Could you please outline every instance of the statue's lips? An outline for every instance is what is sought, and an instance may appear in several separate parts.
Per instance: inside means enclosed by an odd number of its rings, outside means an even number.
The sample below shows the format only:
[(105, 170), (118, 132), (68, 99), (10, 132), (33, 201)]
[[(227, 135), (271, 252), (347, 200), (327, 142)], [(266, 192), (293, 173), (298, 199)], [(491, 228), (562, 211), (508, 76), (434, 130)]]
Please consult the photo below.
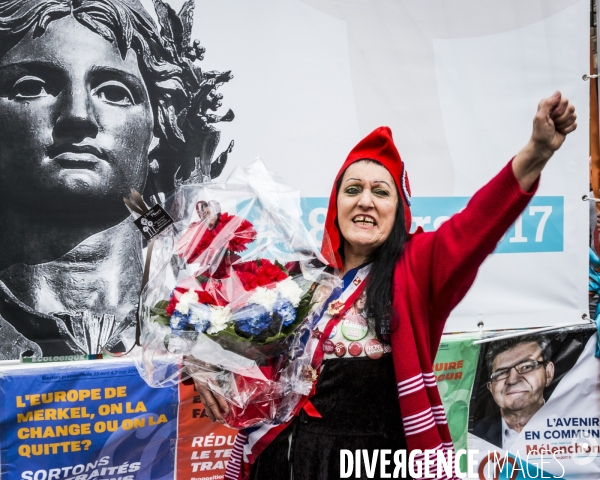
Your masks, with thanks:
[(62, 168), (71, 169), (93, 169), (101, 160), (96, 155), (89, 153), (82, 153), (66, 152), (54, 157), (54, 161), (59, 164)]
[(104, 151), (92, 145), (62, 144), (64, 145), (53, 146), (48, 149), (49, 156), (60, 166), (67, 169), (91, 169), (95, 168), (97, 164), (108, 159), (108, 157)]

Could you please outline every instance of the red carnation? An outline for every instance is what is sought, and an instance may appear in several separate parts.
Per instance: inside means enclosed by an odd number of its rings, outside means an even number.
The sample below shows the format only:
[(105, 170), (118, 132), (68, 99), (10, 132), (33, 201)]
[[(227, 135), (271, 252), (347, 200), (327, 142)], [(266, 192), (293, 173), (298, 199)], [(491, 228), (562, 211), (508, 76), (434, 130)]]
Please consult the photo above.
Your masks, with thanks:
[(233, 265), (233, 268), (237, 274), (245, 290), (250, 291), (258, 287), (262, 287), (280, 282), (288, 277), (282, 270), (270, 261), (266, 259), (261, 260), (245, 262)]
[(220, 215), (218, 223), (215, 226), (213, 230), (215, 237), (219, 235), (222, 231), (232, 220), (239, 221), (239, 224), (231, 236), (226, 247), (228, 251), (237, 252), (245, 251), (247, 244), (252, 242), (256, 237), (256, 233), (251, 222), (234, 215), (230, 215), (226, 212)]
[(215, 279), (224, 279), (229, 277), (230, 263), (225, 259), (227, 258), (223, 258), (215, 272), (211, 275), (210, 274), (210, 272), (206, 272), (206, 274)]
[(236, 273), (244, 273), (250, 275), (256, 276), (258, 272), (258, 266), (256, 261), (245, 261), (247, 262), (242, 262), (234, 264), (233, 268)]
[[(189, 227), (185, 234), (181, 238), (178, 243), (178, 255), (188, 263), (193, 263), (212, 243), (216, 235), (215, 230), (209, 230), (203, 222), (194, 222)], [(198, 238), (200, 231), (203, 234)]]
[(180, 287), (176, 287), (173, 292), (170, 299), (169, 303), (165, 310), (168, 316), (171, 316), (176, 308), (176, 306), (179, 300), (179, 295), (177, 295), (177, 293), (181, 293), (182, 294), (187, 292), (188, 290), (186, 288)]
[[(248, 244), (255, 240), (257, 233), (254, 229), (252, 223), (242, 218), (239, 225), (236, 229), (232, 238), (229, 243), (228, 249), (233, 252), (240, 252), (246, 250)], [(238, 218), (234, 216), (230, 216), (225, 212), (221, 217), (222, 220), (224, 216), (231, 217), (229, 219)]]
[(217, 302), (212, 295), (205, 291), (199, 290), (195, 290), (195, 292), (198, 296), (200, 304), (213, 305), (213, 306), (217, 305)]
[(258, 286), (256, 279), (256, 275), (250, 273), (244, 272), (238, 272), (237, 274), (239, 279), (243, 286), (246, 291), (250, 291), (254, 289)]
[[(255, 240), (257, 234), (251, 222), (225, 212), (220, 215), (219, 219), (214, 228), (210, 230), (201, 222), (193, 222), (179, 242), (183, 244), (178, 249), (178, 254), (189, 263), (196, 261), (211, 245), (215, 239), (232, 220), (239, 221), (239, 224), (231, 234), (231, 237), (225, 247), (229, 252), (240, 252), (246, 250), (248, 244)], [(195, 238), (201, 230), (202, 234), (200, 238)]]
[(257, 281), (259, 286), (265, 286), (285, 280), (288, 276), (277, 266), (266, 259), (262, 259), (259, 268), (257, 277)]
[(258, 267), (256, 261), (249, 261), (247, 262), (243, 262), (233, 265), (233, 268), (241, 282), (243, 286), (246, 291), (250, 291), (254, 289), (258, 286), (257, 280)]
[(178, 301), (175, 296), (174, 293), (171, 297), (171, 298), (168, 305), (165, 310), (167, 315), (170, 317), (173, 313), (175, 309), (176, 305)]

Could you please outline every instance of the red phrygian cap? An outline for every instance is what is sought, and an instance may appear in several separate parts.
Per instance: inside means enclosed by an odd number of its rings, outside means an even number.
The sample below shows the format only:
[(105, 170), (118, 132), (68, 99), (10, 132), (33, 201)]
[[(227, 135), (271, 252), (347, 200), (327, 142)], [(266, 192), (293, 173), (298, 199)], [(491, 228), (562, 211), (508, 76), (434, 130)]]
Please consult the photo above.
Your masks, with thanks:
[(401, 157), (393, 141), (391, 129), (384, 126), (376, 129), (359, 142), (352, 150), (339, 171), (333, 184), (325, 225), (321, 251), (328, 263), (335, 268), (343, 269), (343, 263), (339, 251), (341, 243), (340, 233), (336, 224), (337, 212), (337, 190), (336, 186), (339, 179), (350, 165), (360, 160), (369, 159), (379, 162), (389, 171), (393, 178), (403, 207), (407, 231), (410, 231), (412, 221), (410, 207), (410, 188), (407, 174)]

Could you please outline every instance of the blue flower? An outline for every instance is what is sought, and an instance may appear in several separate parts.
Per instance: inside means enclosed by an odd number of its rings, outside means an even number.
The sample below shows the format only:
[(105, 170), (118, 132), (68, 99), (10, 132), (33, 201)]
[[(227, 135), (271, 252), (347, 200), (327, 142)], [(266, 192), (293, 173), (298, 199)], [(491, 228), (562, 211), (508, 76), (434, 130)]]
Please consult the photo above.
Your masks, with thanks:
[(170, 323), (171, 329), (176, 330), (184, 330), (187, 328), (184, 328), (190, 324), (190, 314), (184, 315), (176, 309), (170, 317)]
[(196, 332), (205, 333), (207, 329), (211, 326), (210, 317), (211, 319), (211, 307), (203, 304), (197, 305), (190, 305), (189, 318), (189, 324), (194, 327)]
[(286, 300), (279, 300), (274, 307), (274, 313), (278, 315), (282, 320), (283, 326), (287, 327), (296, 320), (296, 311), (292, 303)]
[(201, 322), (194, 324), (194, 329), (195, 327), (196, 332), (203, 333), (205, 333), (207, 329), (211, 326), (211, 323), (209, 321), (205, 320), (201, 321)]
[(254, 304), (252, 305), (241, 309), (235, 313), (234, 317), (236, 328), (242, 332), (251, 335), (258, 335), (267, 329), (271, 324), (273, 319), (264, 307)]

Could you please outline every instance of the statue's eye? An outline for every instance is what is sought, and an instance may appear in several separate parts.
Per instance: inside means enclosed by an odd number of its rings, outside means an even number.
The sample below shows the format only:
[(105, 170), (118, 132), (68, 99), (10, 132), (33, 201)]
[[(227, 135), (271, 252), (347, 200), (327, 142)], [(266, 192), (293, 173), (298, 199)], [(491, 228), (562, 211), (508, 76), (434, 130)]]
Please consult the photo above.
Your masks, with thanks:
[(31, 99), (46, 96), (50, 94), (47, 90), (45, 81), (37, 77), (31, 76), (25, 76), (18, 79), (14, 84), (11, 90), (10, 97), (20, 99)]
[(130, 90), (123, 83), (116, 81), (107, 81), (92, 90), (92, 94), (96, 96), (104, 102), (115, 105), (126, 106), (130, 106), (135, 104), (134, 97)]

